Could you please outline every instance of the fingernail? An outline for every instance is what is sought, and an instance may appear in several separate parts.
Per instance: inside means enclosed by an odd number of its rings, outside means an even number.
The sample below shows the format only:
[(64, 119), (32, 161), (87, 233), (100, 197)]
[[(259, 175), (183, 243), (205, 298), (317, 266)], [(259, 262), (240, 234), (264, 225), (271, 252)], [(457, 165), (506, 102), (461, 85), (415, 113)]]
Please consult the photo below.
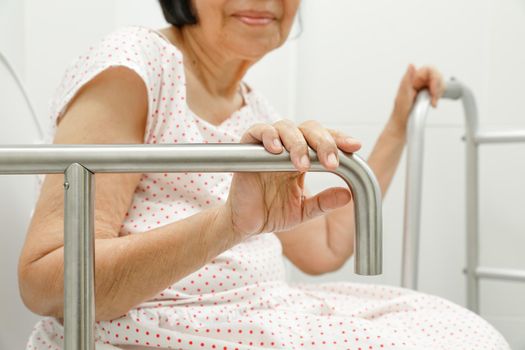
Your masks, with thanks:
[(337, 159), (334, 153), (330, 153), (327, 159), (328, 163), (328, 165), (333, 166), (337, 166)]
[(282, 146), (282, 145), (279, 139), (277, 138), (276, 137), (273, 141), (273, 143), (275, 147), (280, 149)]
[(361, 143), (357, 140), (352, 138), (346, 138), (346, 142), (349, 143), (354, 144), (358, 144)]
[(309, 165), (309, 158), (305, 155), (303, 155), (300, 160), (301, 166), (306, 167), (310, 166)]

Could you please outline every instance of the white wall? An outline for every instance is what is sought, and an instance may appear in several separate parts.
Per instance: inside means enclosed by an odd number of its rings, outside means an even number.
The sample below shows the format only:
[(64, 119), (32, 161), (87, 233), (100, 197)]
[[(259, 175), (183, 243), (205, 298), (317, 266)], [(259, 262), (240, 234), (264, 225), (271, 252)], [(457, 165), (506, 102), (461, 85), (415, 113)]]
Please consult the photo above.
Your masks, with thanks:
[[(389, 114), (398, 82), (408, 63), (436, 65), (447, 76), (455, 75), (472, 88), (479, 102), (482, 127), (498, 128), (525, 127), (525, 108), (521, 106), (525, 69), (522, 64), (525, 60), (525, 3), (521, 0), (455, 0), (427, 1), (410, 0), (332, 1), (303, 0), (303, 26), (301, 35), (264, 59), (248, 76), (247, 80), (265, 94), (283, 114), (298, 121), (314, 118), (361, 139), (364, 144), (362, 155), (367, 155)], [(158, 28), (165, 25), (156, 1), (130, 0), (75, 0), (0, 0), (0, 50), (9, 55), (26, 82), (42, 122), (46, 124), (49, 101), (66, 65), (88, 47), (115, 28), (130, 24), (139, 24)], [(462, 110), (456, 102), (442, 102), (437, 111), (431, 113), (427, 132), (420, 277), (421, 290), (464, 304), (464, 279), (461, 271), (464, 266), (464, 151), (460, 138), (463, 132)], [(525, 262), (521, 250), (525, 243), (524, 203), (525, 187), (521, 181), (525, 176), (524, 146), (482, 147), (481, 166), (482, 264), (525, 269)], [(352, 273), (352, 261), (336, 273), (313, 278), (291, 268), (291, 280), (319, 282), (338, 280), (398, 284), (399, 279), (404, 175), (403, 162), (384, 203), (385, 251), (384, 275), (374, 278), (359, 278)], [(525, 348), (525, 285), (499, 282), (482, 282), (482, 314), (505, 334), (516, 349)], [(0, 348), (22, 348), (34, 318), (21, 311), (10, 324), (0, 324)], [(6, 310), (17, 293), (15, 275), (0, 268), (3, 295), (0, 299), (0, 310)], [(16, 116), (23, 114), (15, 97), (6, 99), (3, 74), (0, 70), (1, 111)], [(316, 190), (339, 181), (328, 175), (312, 175), (309, 179), (310, 188)], [(16, 120), (22, 131), (32, 127), (27, 114)], [(16, 252), (4, 257), (3, 266), (16, 266)], [(1, 245), (21, 246), (21, 237), (17, 236)], [(16, 227), (20, 232), (26, 223), (24, 213)], [(19, 141), (7, 138), (2, 131), (0, 144)], [(0, 184), (10, 189), (13, 185), (0, 178)]]
[[(525, 128), (525, 110), (522, 105), (525, 53), (525, 3), (519, 0), (401, 1), (376, 0), (364, 2), (337, 0), (326, 2), (307, 0), (303, 3), (304, 29), (298, 48), (297, 121), (312, 118), (323, 120), (326, 125), (346, 131), (364, 142), (363, 154), (367, 155), (390, 113), (398, 82), (408, 63), (436, 65), (447, 77), (455, 76), (472, 88), (478, 100), (481, 116), (481, 127), (491, 129)], [(463, 114), (459, 103), (445, 101), (430, 115), (427, 133), (421, 245), (420, 289), (465, 305), (465, 286), (462, 271), (465, 264), (464, 147), (460, 139), (463, 133)], [(525, 260), (521, 252), (525, 242), (524, 203), (525, 145), (483, 146), (481, 150), (481, 265), (525, 269)], [(352, 262), (338, 272), (319, 278), (308, 277), (297, 271), (292, 272), (293, 279), (314, 281), (335, 279), (392, 284), (397, 284), (400, 278), (402, 214), (403, 207), (404, 167), (403, 161), (384, 203), (385, 245), (385, 274), (376, 278), (360, 278), (352, 274)], [(525, 284), (483, 281), (481, 285), (481, 313), (512, 341), (513, 348), (525, 349)], [(315, 174), (311, 182), (313, 187), (320, 189), (339, 180)]]
[[(21, 177), (0, 176), (0, 221), (2, 229), (0, 235), (0, 349), (22, 349), (33, 325), (39, 319), (25, 309), (19, 297), (17, 281), (17, 261), (24, 239), (29, 217), (29, 209), (33, 201), (33, 178), (25, 176)], [(31, 143), (37, 133), (31, 122), (29, 111), (25, 108), (23, 98), (18, 92), (15, 84), (4, 67), (0, 65), (0, 116), (2, 123), (0, 130), (0, 144), (23, 143)], [(16, 70), (23, 76), (25, 51), (24, 46), (24, 2), (13, 0), (0, 0), (0, 52), (7, 56)]]

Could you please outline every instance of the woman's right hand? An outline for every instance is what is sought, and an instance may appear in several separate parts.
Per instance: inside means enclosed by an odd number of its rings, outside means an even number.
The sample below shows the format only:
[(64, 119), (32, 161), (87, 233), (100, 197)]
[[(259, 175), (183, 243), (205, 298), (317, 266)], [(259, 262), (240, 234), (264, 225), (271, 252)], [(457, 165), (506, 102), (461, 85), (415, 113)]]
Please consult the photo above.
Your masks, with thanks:
[(328, 170), (333, 170), (338, 167), (338, 149), (350, 153), (359, 150), (361, 146), (359, 142), (337, 131), (326, 129), (315, 121), (307, 121), (298, 126), (287, 120), (280, 120), (272, 125), (268, 124), (257, 124), (248, 129), (241, 139), (241, 143), (262, 144), (267, 151), (276, 154), (281, 153), (285, 148), (289, 153), (297, 172), (279, 172), (235, 173), (232, 182), (227, 202), (224, 208), (231, 221), (232, 228), (235, 234), (241, 239), (260, 233), (286, 231), (299, 224), (329, 211), (346, 205), (351, 200), (351, 192), (346, 188), (330, 188), (312, 197), (304, 197), (304, 176), (310, 165), (309, 159), (307, 155), (308, 145), (316, 151), (322, 165)]

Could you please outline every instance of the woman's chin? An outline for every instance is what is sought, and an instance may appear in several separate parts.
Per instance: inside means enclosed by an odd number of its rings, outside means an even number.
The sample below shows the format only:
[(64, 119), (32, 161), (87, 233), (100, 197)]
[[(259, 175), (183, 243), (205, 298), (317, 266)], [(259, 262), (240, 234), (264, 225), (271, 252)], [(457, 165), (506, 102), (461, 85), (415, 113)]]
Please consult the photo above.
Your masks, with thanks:
[(280, 43), (266, 39), (264, 40), (255, 40), (244, 40), (237, 42), (230, 46), (230, 48), (238, 57), (242, 57), (244, 59), (254, 60), (258, 60), (271, 51), (275, 49), (280, 46)]
[(253, 61), (257, 61), (259, 60), (267, 54), (274, 49), (263, 50), (265, 51), (257, 50), (242, 50), (244, 51), (238, 53), (238, 56), (246, 60)]
[(269, 52), (275, 49), (281, 45), (281, 36), (282, 36), (276, 23), (264, 26), (253, 26), (245, 25), (239, 21), (239, 24), (234, 27), (229, 27), (229, 35), (225, 36), (228, 42), (227, 46), (232, 50), (245, 57), (260, 58)]

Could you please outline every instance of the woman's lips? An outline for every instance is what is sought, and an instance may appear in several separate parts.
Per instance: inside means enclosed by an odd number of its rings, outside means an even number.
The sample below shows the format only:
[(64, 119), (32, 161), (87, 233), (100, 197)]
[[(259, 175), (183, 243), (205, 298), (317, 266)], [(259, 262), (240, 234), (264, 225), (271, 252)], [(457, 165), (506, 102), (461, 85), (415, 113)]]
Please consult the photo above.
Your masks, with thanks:
[(238, 19), (242, 22), (248, 25), (266, 25), (271, 23), (275, 20), (275, 16), (273, 14), (265, 12), (256, 12), (251, 11), (247, 12), (243, 12), (235, 13), (233, 16)]

